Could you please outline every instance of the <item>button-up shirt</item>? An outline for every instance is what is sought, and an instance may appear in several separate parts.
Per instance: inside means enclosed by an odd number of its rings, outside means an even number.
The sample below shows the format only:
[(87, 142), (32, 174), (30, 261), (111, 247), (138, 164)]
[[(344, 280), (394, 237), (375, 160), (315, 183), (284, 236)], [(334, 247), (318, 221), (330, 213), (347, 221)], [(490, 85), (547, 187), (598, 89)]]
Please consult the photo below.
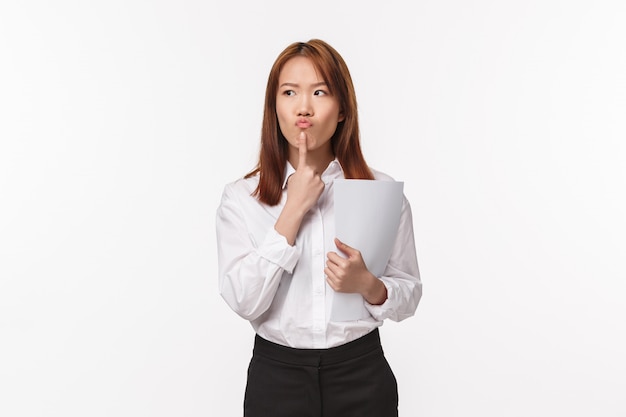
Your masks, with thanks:
[[(422, 287), (415, 248), (411, 209), (408, 201), (404, 195), (399, 227), (391, 255), (383, 275), (378, 277), (387, 288), (387, 299), (382, 305), (372, 305), (363, 300), (368, 314), (361, 319), (350, 321), (332, 321), (330, 316), (334, 292), (325, 279), (324, 270), (327, 252), (337, 251), (334, 243), (335, 233), (333, 191), (333, 180), (344, 178), (340, 163), (332, 161), (320, 177), (326, 186), (316, 204), (305, 215), (293, 246), (289, 245), (285, 237), (279, 234), (274, 227), (286, 201), (287, 178), (296, 170), (287, 162), (281, 202), (274, 206), (265, 205), (252, 195), (258, 184), (258, 175), (245, 179), (239, 179), (225, 186), (216, 217), (218, 248), (219, 287), (222, 297), (235, 312), (249, 321), (258, 335), (277, 344), (298, 348), (328, 348), (344, 344), (363, 336), (382, 324), (385, 319), (400, 321), (414, 315), (422, 293)], [(394, 180), (387, 175), (372, 169), (376, 180)]]

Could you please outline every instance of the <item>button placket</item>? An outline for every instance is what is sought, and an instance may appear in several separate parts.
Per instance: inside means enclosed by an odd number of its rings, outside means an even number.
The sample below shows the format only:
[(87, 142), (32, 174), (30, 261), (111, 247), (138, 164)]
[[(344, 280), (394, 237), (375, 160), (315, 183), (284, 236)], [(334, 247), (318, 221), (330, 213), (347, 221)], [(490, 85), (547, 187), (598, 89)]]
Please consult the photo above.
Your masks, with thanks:
[(321, 346), (325, 346), (325, 313), (326, 309), (325, 305), (324, 266), (324, 243), (323, 220), (322, 214), (318, 207), (315, 213), (315, 217), (312, 223), (312, 235), (311, 244), (312, 258), (311, 265), (313, 273), (311, 275), (311, 284), (313, 305), (312, 318), (313, 319), (312, 326), (314, 340), (316, 345)]

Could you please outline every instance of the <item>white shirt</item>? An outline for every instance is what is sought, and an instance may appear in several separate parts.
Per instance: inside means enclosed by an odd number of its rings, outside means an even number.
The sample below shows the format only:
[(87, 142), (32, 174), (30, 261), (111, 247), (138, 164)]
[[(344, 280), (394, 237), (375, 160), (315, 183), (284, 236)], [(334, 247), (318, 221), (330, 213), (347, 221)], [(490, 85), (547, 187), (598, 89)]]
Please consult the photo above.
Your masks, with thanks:
[[(337, 322), (329, 320), (334, 292), (326, 282), (324, 274), (327, 252), (337, 250), (334, 244), (334, 222), (333, 179), (344, 178), (340, 164), (335, 159), (320, 176), (326, 185), (317, 203), (306, 215), (301, 224), (294, 246), (289, 245), (286, 239), (275, 230), (274, 226), (286, 200), (286, 179), (296, 170), (287, 162), (281, 202), (275, 206), (267, 206), (251, 195), (259, 181), (258, 175), (247, 179), (240, 179), (225, 186), (216, 217), (218, 248), (219, 287), (222, 297), (235, 312), (249, 321), (258, 335), (274, 343), (297, 348), (328, 348), (344, 344), (363, 336), (382, 324), (385, 319), (400, 321), (414, 315), (422, 293), (422, 288), (415, 248), (411, 210), (408, 200), (404, 197), (399, 228), (390, 259), (381, 279), (386, 287), (388, 298), (382, 305), (372, 305), (364, 301), (370, 316), (362, 320)], [(393, 180), (388, 175), (372, 170), (377, 180)]]

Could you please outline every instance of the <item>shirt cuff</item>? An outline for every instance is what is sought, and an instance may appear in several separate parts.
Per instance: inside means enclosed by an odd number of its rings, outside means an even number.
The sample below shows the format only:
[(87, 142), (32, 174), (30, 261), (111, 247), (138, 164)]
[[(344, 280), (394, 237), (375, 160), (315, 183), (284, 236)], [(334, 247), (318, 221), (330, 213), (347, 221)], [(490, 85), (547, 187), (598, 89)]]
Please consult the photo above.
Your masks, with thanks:
[(391, 316), (397, 305), (395, 293), (395, 289), (392, 285), (388, 285), (388, 284), (385, 280), (381, 279), (386, 288), (387, 292), (387, 298), (383, 304), (377, 305), (370, 304), (364, 299), (364, 304), (366, 308), (375, 319), (381, 321)]
[(300, 256), (300, 252), (297, 247), (289, 245), (285, 237), (272, 228), (270, 232), (266, 236), (264, 242), (257, 248), (257, 254), (271, 262), (278, 265), (289, 273), (292, 273)]

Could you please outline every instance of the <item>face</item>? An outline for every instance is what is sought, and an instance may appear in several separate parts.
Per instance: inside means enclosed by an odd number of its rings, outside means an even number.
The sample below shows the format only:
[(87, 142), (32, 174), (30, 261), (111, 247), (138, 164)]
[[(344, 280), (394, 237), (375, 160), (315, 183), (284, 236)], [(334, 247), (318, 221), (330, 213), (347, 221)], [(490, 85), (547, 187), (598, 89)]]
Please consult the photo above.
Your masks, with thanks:
[(311, 60), (305, 57), (294, 57), (285, 63), (279, 76), (279, 85), (277, 93), (276, 110), (278, 120), (281, 131), (291, 146), (290, 153), (297, 152), (299, 135), (301, 131), (307, 132), (309, 152), (332, 153), (330, 140), (337, 128), (337, 124), (344, 119), (337, 99), (330, 94), (328, 87), (322, 78), (318, 74)]

